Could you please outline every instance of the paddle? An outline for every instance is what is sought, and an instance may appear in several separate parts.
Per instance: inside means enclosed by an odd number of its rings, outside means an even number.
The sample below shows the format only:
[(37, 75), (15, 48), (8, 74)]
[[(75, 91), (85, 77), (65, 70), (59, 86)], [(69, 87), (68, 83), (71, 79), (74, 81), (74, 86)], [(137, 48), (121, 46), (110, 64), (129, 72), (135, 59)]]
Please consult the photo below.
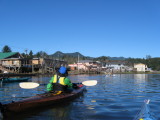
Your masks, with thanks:
[[(41, 84), (33, 82), (22, 82), (18, 84), (20, 85), (19, 86), (24, 89), (32, 89), (37, 87)], [(97, 84), (97, 80), (86, 80), (88, 81), (83, 81), (82, 84), (86, 86), (93, 86)]]
[(39, 83), (29, 82), (23, 82), (19, 83), (19, 86), (22, 88), (27, 89), (31, 89), (35, 88), (39, 86)]
[(87, 81), (83, 81), (82, 84), (86, 86), (93, 86), (97, 84), (97, 80), (89, 80)]

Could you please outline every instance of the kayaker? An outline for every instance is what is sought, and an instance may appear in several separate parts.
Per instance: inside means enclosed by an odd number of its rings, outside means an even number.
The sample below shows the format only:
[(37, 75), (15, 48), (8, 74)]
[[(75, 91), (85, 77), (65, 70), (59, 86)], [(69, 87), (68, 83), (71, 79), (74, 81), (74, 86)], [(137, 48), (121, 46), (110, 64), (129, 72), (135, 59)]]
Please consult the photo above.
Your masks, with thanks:
[(50, 92), (58, 92), (56, 91), (64, 92), (68, 92), (72, 91), (73, 87), (72, 89), (73, 84), (72, 84), (70, 79), (68, 77), (67, 79), (68, 73), (67, 68), (63, 66), (61, 66), (57, 71), (56, 69), (56, 73), (51, 79), (47, 85), (47, 91)]

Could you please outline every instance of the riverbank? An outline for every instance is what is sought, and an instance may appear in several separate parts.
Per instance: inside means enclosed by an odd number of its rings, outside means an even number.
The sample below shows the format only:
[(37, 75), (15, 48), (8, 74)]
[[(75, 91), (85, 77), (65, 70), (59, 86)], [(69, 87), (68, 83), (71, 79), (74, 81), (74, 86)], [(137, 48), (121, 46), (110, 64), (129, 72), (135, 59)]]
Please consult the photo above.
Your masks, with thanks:
[[(129, 72), (114, 72), (111, 74), (160, 74), (160, 71), (144, 72), (131, 71)], [(107, 74), (107, 72), (106, 71), (94, 72), (90, 72), (86, 71), (88, 72), (74, 71), (70, 71), (67, 73), (76, 75), (83, 74)]]
[(30, 73), (17, 73), (19, 74), (13, 73), (2, 73), (1, 72), (0, 77), (7, 77), (20, 76), (36, 76), (36, 74)]
[[(32, 76), (47, 75), (52, 75), (55, 73), (16, 73), (18, 74), (14, 73), (0, 73), (0, 77), (8, 77), (23, 76)], [(145, 72), (136, 72), (132, 71), (130, 72), (115, 72), (112, 74), (160, 74), (160, 71)], [(90, 72), (86, 71), (88, 72), (73, 71), (68, 71), (69, 76), (70, 75), (74, 75), (87, 74), (106, 74), (106, 72)]]
[(148, 72), (138, 72), (133, 71), (129, 72), (116, 72), (112, 74), (160, 74), (160, 71), (156, 71)]

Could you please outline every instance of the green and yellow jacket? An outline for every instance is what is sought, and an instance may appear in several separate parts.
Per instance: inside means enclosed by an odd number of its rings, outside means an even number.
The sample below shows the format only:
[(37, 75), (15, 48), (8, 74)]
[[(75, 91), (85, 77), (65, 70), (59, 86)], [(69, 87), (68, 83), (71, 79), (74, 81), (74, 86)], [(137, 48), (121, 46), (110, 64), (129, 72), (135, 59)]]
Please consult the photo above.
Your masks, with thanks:
[[(68, 88), (72, 88), (73, 85), (72, 84), (69, 78), (65, 77), (61, 77), (56, 75), (54, 75), (51, 79), (47, 85), (47, 91), (53, 91), (54, 87), (54, 84), (58, 84), (57, 83), (63, 86), (66, 86)], [(58, 79), (58, 83), (57, 81)]]

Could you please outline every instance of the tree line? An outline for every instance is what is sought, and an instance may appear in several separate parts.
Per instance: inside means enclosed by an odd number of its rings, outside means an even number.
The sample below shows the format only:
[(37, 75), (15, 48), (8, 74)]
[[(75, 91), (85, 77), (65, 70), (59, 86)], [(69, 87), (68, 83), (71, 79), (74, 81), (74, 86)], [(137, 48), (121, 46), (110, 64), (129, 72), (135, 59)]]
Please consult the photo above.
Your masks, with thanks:
[[(32, 50), (28, 51), (30, 52), (28, 54), (26, 49), (24, 53), (21, 53), (21, 55), (25, 58), (34, 58), (32, 57), (44, 58), (48, 57), (48, 54), (46, 52), (42, 51), (38, 52), (35, 54), (34, 55)], [(8, 52), (12, 52), (11, 48), (7, 45), (5, 45), (2, 49), (3, 54), (4, 53)]]
[(147, 55), (145, 59), (143, 58), (144, 59), (138, 58), (128, 58), (127, 61), (128, 63), (133, 65), (135, 63), (142, 63), (147, 65), (147, 67), (152, 69), (153, 70), (160, 71), (160, 58), (158, 57), (152, 58), (149, 54), (149, 58)]
[[(110, 59), (108, 58), (110, 57), (104, 56), (94, 58), (83, 56), (81, 55), (78, 59), (78, 56), (73, 56), (65, 54), (61, 55), (58, 56), (58, 57), (53, 54), (54, 55), (49, 55), (45, 52), (44, 51), (40, 51), (35, 54), (34, 55), (31, 49), (27, 55), (27, 50), (26, 53), (21, 53), (24, 58), (35, 58), (33, 57), (42, 58), (55, 59), (67, 61), (70, 64), (75, 63), (79, 60), (90, 60), (104, 62)], [(127, 64), (128, 65), (132, 65), (132, 66), (136, 63), (142, 63), (147, 65), (147, 67), (153, 69), (151, 70), (155, 70), (160, 71), (160, 59), (159, 57), (155, 58), (153, 58), (149, 55), (147, 55), (146, 58), (127, 58), (124, 60)], [(2, 51), (3, 53), (8, 52), (12, 52), (11, 48), (9, 46), (5, 45), (2, 49)]]

